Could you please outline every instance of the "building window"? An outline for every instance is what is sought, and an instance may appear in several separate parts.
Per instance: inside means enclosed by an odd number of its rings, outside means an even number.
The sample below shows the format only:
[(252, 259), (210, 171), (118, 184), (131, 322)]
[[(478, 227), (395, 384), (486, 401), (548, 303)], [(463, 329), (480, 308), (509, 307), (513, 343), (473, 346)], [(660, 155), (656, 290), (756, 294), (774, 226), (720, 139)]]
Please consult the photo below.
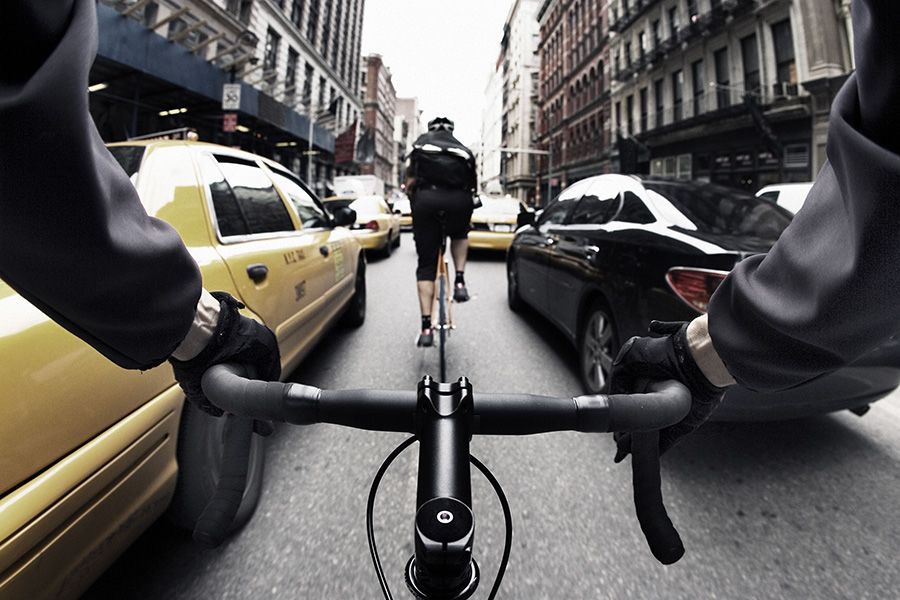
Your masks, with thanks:
[(786, 19), (772, 25), (772, 33), (776, 65), (776, 95), (783, 95), (788, 93), (787, 86), (795, 86), (797, 82), (796, 67), (790, 20)]
[(756, 34), (752, 34), (741, 39), (742, 60), (744, 73), (744, 87), (745, 93), (758, 94), (760, 89), (760, 81), (759, 60)]
[(625, 42), (624, 47), (625, 64), (626, 68), (632, 64), (631, 43), (629, 42)]
[(658, 47), (662, 38), (661, 22), (660, 19), (655, 19), (652, 24), (652, 30), (653, 44), (654, 48)]
[(227, 10), (245, 24), (249, 23), (252, 5), (252, 0), (228, 0), (227, 5)]
[(296, 74), (299, 55), (293, 48), (288, 48), (288, 54), (287, 65), (285, 77), (285, 92), (292, 95), (296, 84)]
[(645, 133), (648, 129), (648, 88), (644, 88), (640, 90), (639, 97), (640, 123), (640, 131)]
[(615, 118), (619, 134), (618, 137), (621, 137), (621, 133), (623, 129), (623, 124), (621, 116), (621, 102), (616, 102), (615, 107)]
[(675, 6), (670, 7), (668, 13), (670, 29), (670, 37), (674, 38), (677, 34), (680, 27), (680, 22), (678, 13), (678, 9), (677, 5), (673, 5)]
[(699, 12), (697, 0), (687, 0), (688, 17), (689, 21), (693, 23), (699, 15)]
[(643, 30), (641, 30), (638, 35), (638, 44), (639, 58), (642, 63), (643, 61), (646, 50), (646, 32)]
[(691, 66), (692, 74), (693, 98), (693, 114), (698, 115), (706, 111), (705, 94), (706, 89), (703, 59), (693, 62)]
[(633, 132), (633, 96), (629, 95), (626, 99), (626, 131), (629, 136), (631, 136)]
[(654, 82), (655, 122), (655, 127), (660, 127), (664, 125), (664, 93), (663, 89), (664, 81), (661, 77)]
[(309, 6), (307, 25), (307, 38), (311, 44), (315, 45), (316, 43), (318, 26), (319, 8), (319, 0), (312, 0)]
[(331, 27), (331, 15), (333, 0), (322, 0), (325, 7), (321, 40), (321, 55), (327, 59), (329, 51), (329, 47)]
[(312, 96), (312, 84), (314, 77), (314, 67), (307, 62), (305, 65), (305, 77), (303, 87), (302, 98), (305, 103), (310, 103)]
[(264, 61), (263, 68), (264, 74), (275, 71), (277, 64), (277, 57), (281, 36), (270, 27), (267, 32), (266, 42), (264, 54)]
[(724, 47), (714, 52), (715, 73), (717, 89), (716, 93), (717, 103), (717, 108), (721, 109), (730, 105), (730, 81), (728, 59), (727, 47)]
[(301, 27), (302, 23), (304, 0), (292, 0), (291, 14), (290, 17), (291, 21), (298, 29)]
[(325, 100), (325, 95), (326, 81), (325, 77), (319, 77), (318, 102), (318, 106), (320, 110), (324, 106)]
[(671, 74), (671, 76), (673, 91), (673, 121), (678, 121), (682, 119), (683, 99), (683, 73), (681, 69)]

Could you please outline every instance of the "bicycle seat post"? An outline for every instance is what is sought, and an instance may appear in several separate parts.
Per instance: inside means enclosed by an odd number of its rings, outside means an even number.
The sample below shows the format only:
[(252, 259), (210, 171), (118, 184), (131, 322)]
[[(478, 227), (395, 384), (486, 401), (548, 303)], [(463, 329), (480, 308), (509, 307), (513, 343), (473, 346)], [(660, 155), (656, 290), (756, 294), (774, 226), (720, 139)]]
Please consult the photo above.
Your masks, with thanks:
[(471, 385), (464, 377), (453, 383), (439, 383), (427, 376), (419, 382), (416, 419), (416, 428), (420, 446), (419, 457), (415, 538), (415, 555), (409, 560), (406, 570), (406, 584), (417, 598), (428, 600), (436, 598), (462, 600), (474, 594), (479, 580), (479, 569), (472, 556), (474, 533), (474, 515), (471, 508), (471, 479), (469, 465), (469, 444), (472, 428), (473, 402)]

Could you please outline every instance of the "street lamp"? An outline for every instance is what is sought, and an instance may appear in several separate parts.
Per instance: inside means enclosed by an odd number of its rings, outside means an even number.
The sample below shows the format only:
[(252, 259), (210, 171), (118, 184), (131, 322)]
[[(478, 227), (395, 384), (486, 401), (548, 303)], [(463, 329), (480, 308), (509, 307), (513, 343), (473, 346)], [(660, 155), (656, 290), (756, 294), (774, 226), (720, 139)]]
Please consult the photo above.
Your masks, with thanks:
[(551, 191), (552, 163), (552, 143), (547, 147), (551, 149), (547, 151), (525, 148), (516, 148), (502, 147), (497, 149), (502, 153), (505, 152), (511, 154), (523, 154), (544, 155), (548, 156), (547, 190), (547, 201), (542, 204), (548, 203)]

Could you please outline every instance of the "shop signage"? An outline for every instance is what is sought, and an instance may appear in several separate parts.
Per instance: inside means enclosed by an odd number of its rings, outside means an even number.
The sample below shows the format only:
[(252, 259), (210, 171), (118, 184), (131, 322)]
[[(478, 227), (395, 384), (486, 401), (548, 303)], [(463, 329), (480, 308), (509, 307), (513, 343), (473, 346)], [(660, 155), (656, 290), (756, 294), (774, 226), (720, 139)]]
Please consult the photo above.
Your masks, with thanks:
[(222, 111), (236, 111), (240, 109), (241, 93), (241, 84), (237, 83), (223, 84), (222, 103)]

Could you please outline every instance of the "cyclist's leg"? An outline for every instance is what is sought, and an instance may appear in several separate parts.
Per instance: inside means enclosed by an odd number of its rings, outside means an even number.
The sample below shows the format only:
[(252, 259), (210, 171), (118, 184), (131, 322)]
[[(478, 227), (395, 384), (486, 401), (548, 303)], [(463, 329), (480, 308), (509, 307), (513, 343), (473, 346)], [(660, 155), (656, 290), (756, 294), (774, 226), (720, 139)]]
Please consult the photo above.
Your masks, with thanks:
[(431, 323), (434, 292), (440, 241), (440, 224), (437, 218), (437, 213), (441, 205), (434, 196), (434, 192), (423, 190), (416, 194), (415, 206), (413, 212), (413, 226), (415, 242), (418, 258), (416, 274), (418, 294), (422, 319), (420, 333), (417, 344), (421, 346), (431, 346), (433, 342), (433, 333)]
[(451, 253), (453, 257), (456, 275), (455, 279), (453, 296), (455, 301), (462, 302), (467, 301), (469, 297), (464, 274), (467, 261), (468, 247), (468, 236), (473, 208), (472, 198), (468, 193), (460, 191), (453, 194), (452, 199), (448, 199), (449, 208), (447, 222), (447, 233), (451, 240)]

